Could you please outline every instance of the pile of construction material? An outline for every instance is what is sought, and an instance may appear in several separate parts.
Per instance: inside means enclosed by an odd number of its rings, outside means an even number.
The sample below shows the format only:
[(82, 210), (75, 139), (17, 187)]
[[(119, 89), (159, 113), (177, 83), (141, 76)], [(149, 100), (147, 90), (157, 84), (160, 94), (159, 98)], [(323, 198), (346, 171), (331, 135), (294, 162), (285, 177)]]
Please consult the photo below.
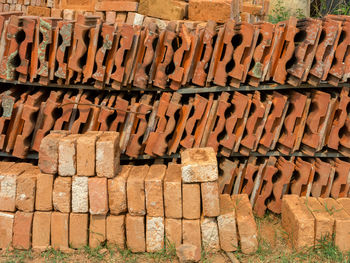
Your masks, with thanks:
[(68, 251), (88, 245), (94, 249), (106, 242), (111, 246), (117, 246), (122, 249), (127, 248), (134, 252), (153, 252), (158, 251), (169, 245), (178, 246), (182, 244), (195, 246), (200, 249), (234, 251), (240, 248), (245, 253), (255, 252), (258, 247), (256, 226), (247, 195), (219, 195), (218, 186), (218, 170), (215, 152), (210, 148), (201, 148), (184, 151), (182, 155), (182, 165), (174, 163), (136, 166), (126, 165), (119, 167), (118, 133), (91, 133), (84, 135), (70, 135), (55, 133), (44, 138), (38, 167), (25, 163), (0, 162), (0, 248), (33, 249), (44, 250), (50, 247), (64, 251)]

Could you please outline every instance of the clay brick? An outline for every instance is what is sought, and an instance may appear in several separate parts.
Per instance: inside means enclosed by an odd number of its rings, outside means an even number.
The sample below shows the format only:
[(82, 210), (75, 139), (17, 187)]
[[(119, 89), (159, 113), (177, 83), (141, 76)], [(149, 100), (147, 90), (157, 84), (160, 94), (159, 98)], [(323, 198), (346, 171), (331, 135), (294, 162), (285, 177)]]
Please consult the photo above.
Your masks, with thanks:
[(164, 246), (164, 217), (155, 217), (147, 216), (146, 219), (146, 251), (149, 252), (154, 252), (162, 250)]
[(0, 249), (5, 249), (10, 248), (12, 244), (13, 228), (14, 218), (14, 214), (12, 213), (4, 213), (0, 212)]
[(334, 220), (329, 214), (326, 210), (324, 206), (314, 197), (301, 197), (301, 200), (305, 203), (306, 207), (310, 210), (315, 219), (315, 245), (319, 241), (324, 239), (325, 237), (330, 238), (332, 237), (333, 232)]
[(202, 244), (203, 248), (208, 250), (209, 251), (216, 251), (220, 250), (219, 236), (217, 222), (215, 218), (202, 218), (201, 221), (201, 230)]
[(300, 249), (307, 246), (314, 246), (315, 228), (315, 220), (313, 216), (306, 206), (297, 195), (284, 195), (282, 201), (282, 226), (286, 231), (290, 235), (292, 244), (295, 249)]
[(150, 168), (146, 165), (142, 166), (136, 166), (132, 167), (131, 171), (130, 171), (127, 183), (127, 192), (128, 212), (132, 215), (145, 215), (146, 213), (145, 202), (145, 187), (144, 180), (146, 175), (147, 175), (149, 169)]
[(42, 139), (39, 150), (39, 158), (38, 165), (42, 173), (51, 174), (57, 174), (58, 170), (58, 143), (60, 139), (66, 136), (64, 133), (51, 133)]
[(116, 1), (104, 1), (100, 2), (97, 2), (95, 5), (95, 10), (98, 11), (124, 11), (129, 12), (127, 11), (136, 12), (138, 8), (138, 4), (137, 2), (127, 1), (119, 1), (117, 5), (115, 2)]
[(198, 184), (183, 184), (182, 187), (183, 200), (182, 204), (183, 210), (183, 218), (188, 219), (199, 219), (201, 214), (201, 208), (200, 189), (200, 185)]
[(126, 23), (130, 25), (137, 25), (141, 26), (143, 25), (144, 15), (142, 15), (138, 13), (132, 12), (128, 12)]
[(63, 14), (63, 10), (62, 9), (52, 8), (51, 9), (51, 17), (58, 18), (62, 18)]
[(33, 213), (29, 213), (18, 211), (15, 214), (14, 218), (13, 231), (13, 237), (12, 244), (15, 249), (30, 249), (31, 247), (32, 222), (33, 218)]
[(199, 247), (189, 244), (182, 244), (176, 248), (176, 254), (178, 258), (180, 263), (187, 262), (200, 262), (201, 258), (201, 250)]
[(103, 215), (107, 214), (108, 210), (108, 201), (107, 182), (107, 178), (99, 178), (95, 177), (93, 178), (89, 178), (88, 184), (89, 186), (89, 194), (90, 214), (97, 215)]
[(214, 1), (208, 0), (189, 0), (188, 13), (189, 20), (196, 21), (205, 21), (212, 20), (219, 23), (223, 23), (227, 21), (230, 17), (231, 13), (231, 1), (227, 0), (218, 0)]
[(37, 174), (36, 179), (37, 177), (36, 186), (36, 187), (35, 210), (40, 211), (51, 211), (53, 206), (52, 205), (53, 180), (54, 176), (49, 174)]
[(108, 179), (108, 189), (109, 205), (110, 213), (116, 215), (118, 215), (122, 213), (127, 212), (128, 207), (127, 206), (127, 195), (126, 191), (127, 187), (127, 180), (132, 166), (131, 166), (126, 165), (122, 166), (121, 171), (119, 175), (113, 179)]
[(93, 134), (88, 134), (90, 135), (84, 135), (79, 137), (78, 136), (76, 149), (77, 149), (76, 155), (77, 157), (77, 175), (84, 176), (94, 176), (95, 174), (95, 163), (96, 145), (97, 135)]
[(334, 199), (330, 198), (317, 198), (324, 207), (327, 207), (327, 210), (330, 211), (331, 215), (335, 221), (334, 228), (333, 227), (335, 236), (334, 240), (335, 244), (339, 249), (342, 252), (348, 252), (350, 249), (350, 232), (348, 231), (350, 227), (350, 215), (346, 212), (341, 204)]
[(76, 146), (79, 135), (73, 134), (75, 135), (70, 135), (59, 140), (58, 153), (58, 174), (62, 176), (73, 176), (77, 174), (77, 156), (76, 154), (77, 150), (77, 146)]
[(52, 194), (52, 198), (54, 210), (64, 213), (69, 213), (71, 210), (71, 192), (72, 178), (70, 177), (62, 177), (58, 176), (55, 180)]
[(120, 156), (119, 139), (119, 133), (105, 133), (100, 136), (96, 143), (96, 172), (97, 176), (111, 178), (115, 177), (119, 169)]
[(106, 18), (105, 20), (107, 24), (114, 24), (115, 22), (116, 16), (116, 12), (112, 11), (106, 11)]
[(200, 221), (199, 219), (195, 220), (191, 220), (183, 219), (182, 224), (182, 230), (183, 240), (183, 244), (189, 244), (197, 246), (199, 248), (201, 248), (201, 234)]
[(117, 216), (113, 215), (109, 215), (107, 218), (106, 224), (107, 240), (108, 246), (115, 246), (119, 248), (120, 249), (125, 249), (125, 215), (119, 215)]
[(75, 213), (88, 213), (89, 211), (89, 206), (88, 199), (89, 201), (88, 190), (88, 182), (89, 178), (87, 177), (73, 176), (72, 179), (72, 212)]
[(232, 198), (235, 207), (237, 227), (239, 235), (239, 238), (241, 247), (241, 251), (246, 254), (254, 253), (258, 249), (257, 230), (256, 224), (254, 218), (252, 211), (252, 207), (246, 194), (241, 194), (237, 195), (233, 195)]
[(176, 247), (182, 244), (182, 220), (180, 219), (169, 218), (165, 218), (165, 230), (166, 242), (166, 246)]
[(64, 250), (68, 248), (69, 242), (68, 244), (69, 236), (69, 213), (52, 212), (51, 219), (51, 244), (52, 248), (57, 249)]
[(33, 16), (48, 17), (49, 17), (51, 12), (50, 13), (50, 8), (45, 7), (33, 6), (28, 6), (27, 11), (27, 15)]
[(63, 9), (63, 19), (66, 20), (74, 20), (75, 15), (75, 11), (70, 9)]
[(216, 217), (220, 214), (220, 210), (219, 193), (218, 182), (216, 181), (214, 182), (201, 183), (201, 194), (202, 202), (203, 216), (208, 217)]
[(218, 172), (216, 154), (213, 148), (197, 148), (187, 149), (181, 152), (181, 160), (182, 168), (181, 166), (182, 174), (182, 179), (184, 183), (216, 181), (218, 178)]
[(51, 217), (51, 212), (41, 212), (38, 211), (34, 212), (33, 220), (32, 239), (32, 246), (34, 250), (44, 251), (50, 247), (50, 239)]
[(35, 193), (36, 189), (36, 180), (35, 176), (26, 175), (22, 175), (17, 178), (16, 197), (16, 208), (19, 210), (26, 212), (33, 212), (34, 210)]
[(146, 206), (147, 216), (156, 217), (160, 217), (164, 216), (164, 212), (163, 191), (163, 181), (166, 171), (166, 165), (158, 164), (160, 165), (156, 164), (151, 166), (145, 179), (145, 186)]
[(88, 245), (88, 235), (89, 215), (86, 213), (70, 213), (69, 222), (69, 243), (71, 248), (79, 249), (87, 245)]
[(182, 189), (181, 168), (180, 164), (169, 163), (164, 180), (164, 204), (165, 216), (168, 218), (182, 218)]
[(183, 20), (186, 14), (186, 6), (187, 4), (181, 1), (175, 0), (140, 0), (140, 2), (138, 10), (139, 13), (144, 15), (158, 18), (168, 20)]
[(225, 194), (220, 196), (220, 214), (217, 218), (218, 227), (220, 242), (221, 249), (228, 252), (232, 251), (236, 251), (238, 246), (237, 231), (235, 215), (235, 210), (233, 202), (229, 194)]
[(145, 235), (145, 220), (144, 216), (133, 216), (127, 213), (126, 218), (126, 238), (127, 246), (130, 251), (134, 253), (141, 252), (145, 252), (146, 250)]
[(95, 248), (101, 245), (106, 239), (106, 216), (104, 215), (90, 215), (89, 240), (89, 245), (91, 248)]

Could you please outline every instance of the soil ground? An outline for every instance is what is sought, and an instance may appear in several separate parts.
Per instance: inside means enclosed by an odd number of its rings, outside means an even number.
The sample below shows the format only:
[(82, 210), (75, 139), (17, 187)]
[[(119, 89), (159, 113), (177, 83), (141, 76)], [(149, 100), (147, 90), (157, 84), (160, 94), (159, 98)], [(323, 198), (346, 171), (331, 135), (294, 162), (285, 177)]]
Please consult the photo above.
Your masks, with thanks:
[[(263, 219), (256, 218), (259, 234), (259, 249), (254, 255), (245, 255), (237, 251), (231, 254), (227, 254), (223, 252), (213, 253), (209, 251), (202, 251), (202, 262), (224, 263), (227, 262), (281, 262), (350, 262), (350, 253), (346, 254), (342, 254), (334, 245), (331, 238), (320, 240), (315, 248), (311, 248), (300, 251), (293, 250), (290, 246), (288, 236), (282, 229), (280, 216), (269, 213)], [(84, 248), (71, 254), (65, 254), (55, 250), (51, 250), (41, 253), (30, 251), (23, 251), (17, 250), (0, 252), (0, 262), (19, 262), (78, 262), (138, 262), (142, 263), (149, 262), (178, 262), (174, 247), (170, 246), (170, 249), (155, 253), (134, 254), (127, 250), (121, 250), (104, 247), (94, 249)]]

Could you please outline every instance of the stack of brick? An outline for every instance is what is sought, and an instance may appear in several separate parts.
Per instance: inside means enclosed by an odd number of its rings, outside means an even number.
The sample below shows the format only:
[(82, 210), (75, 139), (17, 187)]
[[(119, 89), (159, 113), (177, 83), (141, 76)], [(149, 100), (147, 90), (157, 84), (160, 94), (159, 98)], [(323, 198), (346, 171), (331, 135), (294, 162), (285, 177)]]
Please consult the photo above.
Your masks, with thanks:
[(296, 195), (286, 195), (283, 197), (282, 210), (282, 225), (290, 237), (291, 245), (296, 249), (301, 249), (307, 247), (312, 247), (318, 244), (320, 240), (331, 239), (334, 235), (334, 240), (335, 244), (341, 252), (346, 252), (350, 251), (350, 234), (349, 230), (350, 224), (350, 198), (340, 198), (336, 199), (330, 198), (299, 197)]

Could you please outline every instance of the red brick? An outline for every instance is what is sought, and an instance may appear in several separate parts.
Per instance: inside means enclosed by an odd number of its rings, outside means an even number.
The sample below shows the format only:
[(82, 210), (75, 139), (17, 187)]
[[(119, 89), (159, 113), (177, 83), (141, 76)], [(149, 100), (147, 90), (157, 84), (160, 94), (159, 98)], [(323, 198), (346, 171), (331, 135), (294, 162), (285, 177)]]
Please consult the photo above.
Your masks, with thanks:
[(217, 181), (213, 182), (201, 183), (201, 194), (202, 200), (203, 216), (208, 217), (217, 217), (220, 213), (219, 192), (218, 182)]
[(182, 218), (182, 189), (181, 168), (180, 164), (169, 163), (164, 180), (164, 204), (165, 216), (168, 218)]
[(190, 220), (184, 219), (182, 222), (182, 228), (183, 244), (189, 244), (194, 245), (200, 248), (201, 248), (201, 235), (200, 220), (198, 219), (194, 220)]
[(163, 189), (163, 179), (166, 172), (166, 166), (161, 164), (156, 164), (151, 166), (145, 179), (146, 206), (147, 216), (156, 217), (164, 217), (164, 212)]
[(57, 211), (64, 213), (68, 213), (72, 210), (70, 209), (71, 205), (71, 188), (72, 178), (70, 177), (65, 177), (57, 176), (54, 182), (54, 186), (52, 196), (54, 209)]
[(189, 0), (188, 15), (189, 20), (196, 21), (205, 21), (212, 20), (219, 23), (223, 23), (227, 21), (230, 17), (231, 13), (231, 1), (227, 0), (218, 0), (214, 1), (208, 0)]
[(89, 232), (90, 230), (89, 239), (89, 245), (91, 248), (95, 248), (101, 245), (106, 239), (106, 216), (104, 215), (90, 215), (90, 223)]
[(33, 212), (34, 210), (35, 193), (36, 189), (36, 177), (33, 175), (27, 174), (23, 174), (17, 178), (16, 197), (16, 208), (19, 210), (26, 212)]
[(129, 1), (119, 1), (117, 5), (115, 2), (116, 1), (104, 1), (100, 2), (96, 2), (95, 6), (95, 10), (98, 11), (124, 11), (129, 12), (127, 11), (136, 12), (138, 8), (138, 4), (137, 2)]
[(14, 220), (13, 231), (13, 237), (12, 244), (13, 242), (13, 247), (17, 249), (25, 249), (27, 250), (31, 248), (31, 241), (32, 227), (33, 213), (29, 213), (18, 211), (15, 214)]
[(89, 215), (86, 213), (70, 213), (69, 224), (69, 243), (71, 247), (76, 249), (81, 248), (87, 245), (88, 245), (88, 225)]
[(77, 174), (77, 140), (81, 135), (76, 134), (72, 134), (59, 140), (58, 153), (58, 174), (62, 176), (73, 176)]
[(52, 248), (57, 249), (64, 250), (68, 249), (69, 241), (69, 213), (52, 212), (51, 221), (51, 244)]
[(77, 213), (88, 213), (89, 211), (88, 187), (88, 183), (89, 177), (73, 176), (72, 179), (72, 212)]
[(95, 161), (96, 141), (98, 137), (97, 135), (93, 134), (87, 134), (89, 135), (84, 135), (80, 136), (77, 140), (77, 175), (84, 176), (94, 176), (95, 174)]
[(176, 247), (180, 245), (182, 242), (182, 219), (166, 218), (165, 219), (165, 230), (166, 242), (166, 246)]
[(119, 169), (120, 158), (119, 137), (119, 133), (115, 132), (111, 133), (106, 133), (102, 134), (99, 138), (96, 143), (96, 172), (97, 176), (102, 177), (112, 178), (116, 176)]
[(109, 246), (115, 246), (121, 249), (125, 249), (125, 215), (119, 215), (117, 216), (113, 215), (109, 215), (107, 218), (107, 232), (107, 242)]
[(53, 179), (54, 179), (53, 175), (47, 174), (37, 174), (36, 179), (37, 177), (36, 184), (36, 191), (35, 206), (35, 210), (40, 211), (51, 211), (53, 207), (52, 202), (53, 183)]
[(6, 249), (10, 247), (11, 247), (12, 243), (13, 227), (14, 218), (14, 214), (12, 213), (4, 213), (0, 212), (0, 249)]
[(164, 246), (164, 217), (155, 217), (147, 216), (146, 219), (146, 251), (149, 252), (154, 252), (162, 250)]
[(146, 250), (145, 235), (145, 220), (144, 216), (133, 216), (127, 213), (126, 218), (126, 238), (127, 246), (130, 251), (134, 253), (141, 252), (145, 252)]
[(41, 251), (48, 249), (50, 247), (50, 243), (51, 221), (51, 212), (42, 212), (36, 211), (38, 212), (34, 212), (33, 220), (32, 241), (32, 245), (33, 249)]
[(167, 20), (181, 20), (185, 17), (187, 8), (187, 4), (183, 1), (173, 0), (140, 0), (140, 4), (138, 10), (138, 12), (142, 14), (147, 16), (159, 18)]
[(148, 172), (149, 168), (147, 165), (143, 165), (145, 166), (136, 166), (132, 167), (131, 171), (130, 171), (127, 183), (127, 194), (128, 208), (128, 212), (132, 215), (145, 215), (146, 213), (145, 200), (145, 185), (144, 180)]
[(210, 251), (216, 251), (220, 250), (219, 235), (217, 223), (216, 218), (208, 217), (202, 217), (201, 222), (201, 231), (202, 243), (205, 250)]
[(94, 178), (89, 178), (89, 194), (90, 214), (97, 215), (104, 215), (108, 213), (108, 203), (107, 182), (107, 178), (102, 178), (92, 177)]
[(182, 185), (183, 205), (182, 203), (183, 209), (183, 218), (188, 219), (199, 219), (201, 215), (201, 210), (200, 189), (200, 185), (198, 184), (184, 184)]
[(127, 180), (132, 166), (127, 165), (123, 165), (125, 166), (122, 166), (121, 171), (118, 175), (118, 176), (112, 179), (108, 179), (108, 189), (109, 205), (110, 213), (116, 215), (118, 215), (122, 213), (127, 212)]

